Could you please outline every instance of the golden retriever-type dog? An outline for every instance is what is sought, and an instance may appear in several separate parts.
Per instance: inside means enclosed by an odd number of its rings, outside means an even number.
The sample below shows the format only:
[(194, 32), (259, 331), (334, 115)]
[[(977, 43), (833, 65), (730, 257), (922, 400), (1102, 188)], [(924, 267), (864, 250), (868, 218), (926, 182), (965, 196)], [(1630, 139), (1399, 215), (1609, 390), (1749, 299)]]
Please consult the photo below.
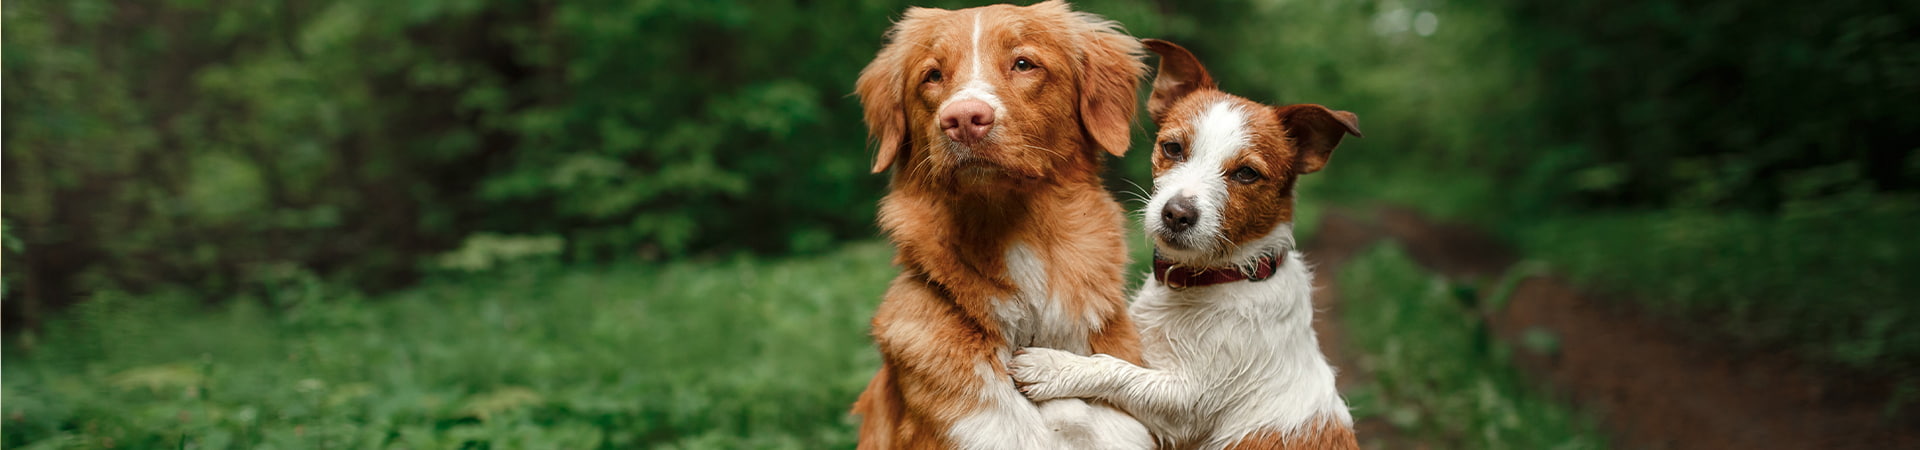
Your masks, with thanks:
[(862, 418), (859, 448), (1148, 448), (1153, 441), (1141, 424), (1108, 405), (1072, 399), (1033, 403), (1016, 390), (1005, 365), (1014, 350), (1039, 345), (1080, 354), (1100, 353), (1139, 363), (1139, 341), (1124, 302), (1125, 213), (1100, 182), (1104, 152), (1119, 156), (1128, 148), (1139, 80), (1144, 72), (1142, 45), (1109, 20), (1051, 1), (1024, 7), (998, 5), (958, 10), (912, 8), (888, 33), (888, 42), (860, 75), (856, 86), (870, 134), (879, 147), (873, 172), (892, 170), (890, 191), (880, 203), (879, 224), (896, 247), (896, 263), (901, 269), (874, 315), (871, 331), (884, 363), (853, 407)]

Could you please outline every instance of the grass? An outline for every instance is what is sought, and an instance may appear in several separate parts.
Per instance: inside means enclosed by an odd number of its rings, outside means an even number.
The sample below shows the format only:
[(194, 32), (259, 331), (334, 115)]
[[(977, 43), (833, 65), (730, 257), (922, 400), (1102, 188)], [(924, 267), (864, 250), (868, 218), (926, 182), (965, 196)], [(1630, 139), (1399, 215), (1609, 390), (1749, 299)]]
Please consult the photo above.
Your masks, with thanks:
[[(511, 266), (470, 274), (443, 274), (414, 288), (375, 298), (317, 283), (293, 283), (266, 299), (236, 299), (213, 306), (192, 294), (166, 293), (137, 296), (104, 292), (51, 320), (41, 330), (8, 336), (4, 354), (2, 445), (6, 448), (452, 448), (824, 448), (853, 446), (855, 424), (846, 411), (879, 362), (866, 336), (872, 308), (895, 273), (886, 244), (868, 241), (819, 257), (620, 265), (601, 267)], [(1134, 259), (1129, 289), (1137, 287), (1147, 270), (1152, 248), (1136, 225), (1129, 231)]]
[(1780, 217), (1692, 212), (1681, 210), (1575, 215), (1551, 218), (1517, 228), (1519, 240), (1526, 252), (1548, 261), (1581, 284), (1626, 295), (1664, 315), (1686, 319), (1753, 347), (1791, 348), (1812, 359), (1840, 364), (1852, 369), (1898, 374), (1920, 369), (1920, 328), (1903, 325), (1920, 318), (1920, 304), (1911, 298), (1920, 286), (1920, 244), (1912, 234), (1920, 224), (1912, 210), (1866, 209), (1839, 214), (1785, 215)]
[(315, 286), (295, 287), (274, 302), (238, 301), (209, 310), (185, 294), (136, 297), (102, 294), (32, 334), (6, 340), (4, 386), (5, 448), (460, 448), (804, 448), (851, 447), (855, 424), (846, 412), (878, 361), (865, 335), (872, 308), (895, 271), (889, 264), (890, 249), (881, 243), (861, 243), (824, 256), (773, 261), (744, 258), (717, 262), (577, 268), (520, 268), (470, 276), (449, 276), (388, 297), (364, 298)]
[(1343, 325), (1362, 354), (1359, 363), (1375, 377), (1356, 386), (1347, 394), (1358, 418), (1380, 416), (1401, 429), (1409, 431), (1442, 448), (1527, 449), (1595, 449), (1608, 447), (1592, 418), (1579, 414), (1535, 391), (1509, 363), (1511, 349), (1495, 340), (1478, 312), (1462, 305), (1461, 295), (1476, 295), (1473, 290), (1424, 271), (1395, 245), (1380, 245), (1367, 250), (1341, 270)]
[(1920, 384), (1920, 328), (1899, 325), (1920, 318), (1920, 302), (1910, 301), (1913, 292), (1920, 292), (1920, 269), (1920, 239), (1913, 239), (1911, 230), (1920, 229), (1920, 204), (1904, 198), (1846, 197), (1792, 202), (1776, 214), (1721, 212), (1682, 208), (1655, 210), (1572, 210), (1552, 205), (1528, 192), (1496, 189), (1488, 178), (1464, 170), (1387, 168), (1379, 164), (1357, 164), (1327, 185), (1302, 185), (1305, 197), (1329, 204), (1383, 203), (1411, 206), (1437, 218), (1475, 224), (1515, 243), (1526, 259), (1546, 262), (1552, 271), (1610, 299), (1634, 302), (1667, 319), (1699, 325), (1694, 330), (1750, 348), (1790, 348), (1809, 361), (1859, 371), (1905, 377), (1905, 384)]
[[(10, 336), (5, 344), (3, 447), (350, 448), (812, 448), (852, 446), (855, 426), (846, 409), (878, 363), (865, 334), (872, 307), (894, 273), (886, 244), (868, 241), (817, 257), (575, 267), (519, 266), (471, 275), (445, 275), (406, 291), (370, 298), (316, 284), (292, 284), (271, 299), (233, 301), (210, 307), (200, 298), (176, 292), (136, 297), (103, 292), (32, 333)], [(1752, 342), (1798, 342), (1808, 354), (1867, 368), (1901, 367), (1915, 360), (1920, 332), (1898, 324), (1920, 316), (1920, 305), (1899, 295), (1917, 291), (1914, 277), (1920, 241), (1904, 238), (1912, 212), (1895, 207), (1800, 212), (1779, 218), (1682, 212), (1560, 214), (1520, 221), (1487, 200), (1495, 190), (1477, 178), (1385, 173), (1361, 177), (1373, 186), (1304, 183), (1298, 234), (1311, 235), (1322, 206), (1367, 197), (1414, 205), (1442, 216), (1477, 222), (1515, 237), (1525, 251), (1589, 286), (1616, 289), (1675, 317), (1712, 317), (1704, 328)], [(1397, 247), (1373, 248), (1341, 271), (1349, 333), (1374, 379), (1350, 393), (1358, 416), (1379, 416), (1441, 446), (1468, 448), (1605, 448), (1591, 420), (1537, 393), (1507, 363), (1509, 351), (1457, 297), (1474, 291), (1420, 270)], [(1132, 285), (1137, 285), (1151, 250), (1134, 224)]]

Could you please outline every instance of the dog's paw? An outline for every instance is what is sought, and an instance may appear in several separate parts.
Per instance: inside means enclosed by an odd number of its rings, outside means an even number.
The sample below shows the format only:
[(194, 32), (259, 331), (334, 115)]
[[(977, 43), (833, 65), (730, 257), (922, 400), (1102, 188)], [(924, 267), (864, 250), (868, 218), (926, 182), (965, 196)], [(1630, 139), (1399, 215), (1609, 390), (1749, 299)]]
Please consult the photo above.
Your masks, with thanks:
[(1009, 362), (1008, 367), (1014, 380), (1020, 391), (1034, 401), (1040, 401), (1061, 398), (1086, 396), (1078, 389), (1083, 383), (1079, 380), (1077, 367), (1086, 357), (1063, 351), (1044, 348), (1027, 348), (1016, 353)]

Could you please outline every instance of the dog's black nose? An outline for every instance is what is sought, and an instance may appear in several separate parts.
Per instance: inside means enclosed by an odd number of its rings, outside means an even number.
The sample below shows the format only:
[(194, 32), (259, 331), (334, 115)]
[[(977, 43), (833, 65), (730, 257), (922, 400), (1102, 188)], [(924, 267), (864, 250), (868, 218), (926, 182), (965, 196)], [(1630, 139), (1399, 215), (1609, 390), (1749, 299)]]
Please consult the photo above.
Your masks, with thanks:
[(1192, 196), (1180, 196), (1169, 200), (1163, 208), (1161, 215), (1163, 226), (1169, 231), (1175, 233), (1183, 232), (1193, 226), (1198, 219), (1198, 213)]

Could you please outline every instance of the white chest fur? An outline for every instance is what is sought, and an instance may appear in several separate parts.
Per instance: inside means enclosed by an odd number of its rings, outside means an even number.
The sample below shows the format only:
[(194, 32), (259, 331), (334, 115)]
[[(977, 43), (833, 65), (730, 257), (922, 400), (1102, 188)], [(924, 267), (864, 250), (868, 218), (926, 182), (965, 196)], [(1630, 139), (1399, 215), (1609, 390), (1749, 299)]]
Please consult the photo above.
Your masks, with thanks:
[(1241, 281), (1173, 290), (1157, 282), (1148, 282), (1138, 294), (1131, 311), (1141, 330), (1146, 368), (1106, 355), (1083, 356), (1045, 348), (1030, 348), (1009, 362), (1013, 377), (1025, 385), (1024, 392), (1034, 399), (1094, 398), (1108, 401), (1131, 413), (1161, 440), (1161, 447), (1220, 449), (1255, 432), (1273, 432), (1288, 440), (1330, 419), (1337, 426), (1351, 426), (1351, 416), (1334, 386), (1334, 372), (1320, 352), (1312, 330), (1311, 275), (1298, 253), (1288, 252), (1275, 275), (1263, 281)]
[(1243, 281), (1175, 290), (1150, 280), (1137, 296), (1131, 312), (1141, 328), (1146, 365), (1197, 391), (1185, 401), (1163, 404), (1181, 410), (1146, 413), (1136, 410), (1137, 417), (1165, 439), (1215, 449), (1257, 430), (1280, 430), (1283, 434), (1319, 418), (1330, 417), (1350, 425), (1352, 417), (1334, 387), (1334, 372), (1320, 352), (1312, 327), (1312, 274), (1298, 253), (1288, 252), (1275, 276), (1260, 282)]
[(1089, 312), (1072, 312), (1049, 291), (1049, 275), (1043, 259), (1031, 248), (1022, 243), (1016, 243), (1007, 250), (1005, 257), (1007, 275), (1017, 288), (1016, 294), (1009, 298), (995, 299), (992, 304), (994, 314), (1010, 346), (1015, 349), (1025, 347), (1047, 347), (1085, 355), (1090, 352), (1089, 336), (1099, 331), (1100, 321)]
[[(975, 367), (976, 375), (983, 379), (979, 410), (955, 423), (948, 433), (959, 449), (1014, 449), (1037, 448), (1086, 449), (1152, 449), (1152, 440), (1143, 424), (1126, 414), (1105, 405), (1092, 404), (1080, 399), (1060, 399), (1034, 403), (1018, 392), (1004, 373), (995, 372), (986, 362)], [(993, 313), (1009, 344), (997, 357), (1006, 362), (1012, 350), (1028, 346), (1045, 346), (1084, 355), (1090, 352), (1090, 337), (1101, 323), (1093, 315), (1072, 313), (1050, 293), (1045, 264), (1038, 254), (1022, 243), (1010, 247), (1005, 257), (1007, 274), (1018, 290), (1012, 297), (992, 300)]]

